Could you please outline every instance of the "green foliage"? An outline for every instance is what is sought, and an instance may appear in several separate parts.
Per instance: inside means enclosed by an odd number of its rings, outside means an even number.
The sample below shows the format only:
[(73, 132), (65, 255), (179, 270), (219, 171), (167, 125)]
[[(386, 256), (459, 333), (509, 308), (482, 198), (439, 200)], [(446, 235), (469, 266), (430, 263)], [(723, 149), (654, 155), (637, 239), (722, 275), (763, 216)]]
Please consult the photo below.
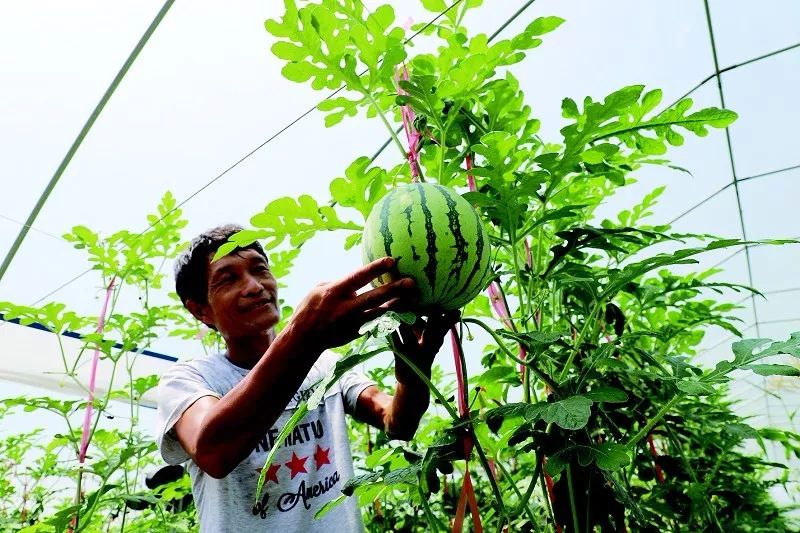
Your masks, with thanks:
[[(786, 466), (766, 459), (767, 441), (779, 446), (787, 459), (800, 458), (800, 434), (782, 429), (750, 427), (725, 396), (735, 371), (766, 376), (796, 376), (800, 372), (783, 357), (800, 357), (800, 333), (783, 342), (749, 338), (733, 344), (733, 358), (704, 369), (693, 359), (706, 332), (713, 326), (741, 336), (730, 293), (759, 293), (755, 289), (718, 280), (719, 270), (685, 273), (704, 253), (744, 245), (740, 240), (672, 232), (668, 225), (648, 223), (663, 186), (611, 219), (598, 221), (594, 211), (620, 188), (634, 182), (643, 164), (673, 167), (663, 155), (690, 134), (700, 136), (733, 123), (737, 114), (721, 108), (694, 109), (690, 98), (663, 108), (661, 91), (633, 84), (599, 98), (563, 99), (560, 139), (541, 139), (539, 122), (512, 72), (564, 20), (541, 16), (505, 40), (470, 34), (463, 20), (482, 0), (421, 0), (424, 9), (445, 14), (434, 23), (413, 25), (426, 52), (415, 53), (389, 4), (367, 13), (360, 0), (285, 1), (285, 15), (265, 23), (286, 78), (319, 90), (344, 89), (318, 105), (327, 127), (362, 113), (383, 121), (402, 156), (386, 169), (361, 156), (330, 182), (330, 199), (321, 202), (307, 195), (275, 199), (251, 219), (252, 228), (235, 235), (217, 257), (262, 238), (277, 277), (287, 274), (307, 240), (331, 230), (345, 233), (347, 249), (359, 243), (363, 221), (377, 201), (396, 185), (411, 181), (405, 148), (394, 134), (402, 105), (413, 110), (421, 137), (419, 160), (424, 178), (465, 191), (469, 174), (476, 189), (463, 195), (480, 211), (494, 246), (493, 296), (480, 296), (463, 309), (462, 346), (482, 367), (466, 374), (466, 391), (438, 367), (426, 378), (435, 403), (412, 442), (400, 445), (383, 432), (355, 424), (351, 428), (358, 473), (317, 516), (354, 497), (363, 511), (367, 531), (438, 531), (450, 529), (466, 471), (472, 479), (485, 530), (535, 531), (556, 529), (658, 531), (670, 530), (785, 531), (797, 527), (768, 495), (771, 487), (789, 481)], [(126, 365), (129, 380), (96, 400), (89, 459), (84, 469), (73, 469), (81, 434), (75, 421), (86, 401), (43, 398), (9, 398), (0, 405), (0, 417), (12, 409), (45, 410), (64, 421), (64, 429), (40, 442), (41, 432), (4, 437), (0, 447), (0, 531), (64, 531), (78, 515), (78, 531), (96, 531), (122, 523), (127, 531), (195, 530), (194, 507), (176, 511), (171, 505), (190, 491), (186, 478), (152, 492), (138, 485), (134, 474), (154, 462), (153, 446), (136, 428), (136, 401), (155, 384), (155, 377), (133, 379), (123, 354), (146, 348), (164, 328), (183, 339), (198, 338), (209, 351), (222, 341), (172, 306), (148, 306), (149, 289), (160, 287), (160, 265), (180, 249), (179, 229), (186, 225), (168, 194), (143, 234), (121, 231), (104, 238), (85, 227), (76, 227), (66, 238), (86, 253), (106, 287), (115, 279), (113, 303), (125, 285), (142, 295), (144, 307), (124, 314), (113, 308), (103, 332), (94, 332), (96, 321), (53, 303), (38, 308), (0, 303), (4, 317), (42, 324), (53, 332), (78, 331), (86, 344), (75, 362), (64, 359), (64, 376), (73, 380), (82, 356), (96, 347), (115, 365)], [(342, 360), (278, 437), (277, 442), (343, 371), (391, 348), (385, 337), (411, 316), (387, 314), (364, 327), (365, 341), (345, 349)], [(100, 426), (113, 398), (130, 401), (132, 416), (128, 432)], [(84, 481), (84, 495), (75, 500), (74, 483), (65, 494), (42, 481), (56, 477)], [(369, 373), (384, 389), (392, 387), (393, 368), (382, 365)], [(468, 408), (462, 416), (456, 408), (456, 396), (464, 394)], [(748, 441), (758, 444), (761, 454), (747, 452)], [(17, 466), (34, 460), (24, 473)], [(464, 170), (468, 155), (474, 168)]]
[[(0, 452), (9, 461), (0, 465), (0, 526), (0, 531), (103, 531), (112, 525), (125, 527), (128, 531), (151, 531), (163, 528), (165, 513), (175, 501), (190, 491), (189, 486), (173, 487), (166, 497), (163, 489), (153, 492), (142, 486), (142, 473), (160, 463), (153, 440), (137, 426), (141, 398), (159, 383), (156, 375), (134, 377), (133, 370), (137, 352), (147, 349), (155, 339), (171, 328), (181, 331), (181, 325), (189, 325), (177, 304), (153, 305), (149, 303), (150, 291), (160, 288), (164, 275), (161, 270), (166, 260), (175, 257), (182, 247), (180, 231), (186, 224), (171, 193), (166, 193), (154, 214), (148, 215), (149, 229), (139, 234), (124, 229), (105, 238), (83, 226), (76, 226), (65, 239), (84, 252), (109, 293), (109, 310), (103, 326), (98, 332), (97, 318), (81, 316), (58, 303), (47, 303), (39, 307), (0, 302), (0, 310), (6, 319), (17, 319), (23, 324), (38, 323), (54, 333), (53, 344), (63, 363), (63, 376), (80, 389), (87, 390), (76, 372), (80, 365), (88, 363), (94, 349), (113, 365), (112, 379), (107, 390), (99, 391), (93, 400), (94, 413), (90, 421), (86, 459), (83, 465), (78, 464), (82, 434), (81, 421), (89, 400), (42, 397), (5, 398), (0, 403), (0, 418), (14, 411), (28, 412), (45, 411), (61, 426), (4, 437), (0, 442)], [(111, 401), (122, 401), (128, 405), (127, 427), (114, 429), (106, 426), (111, 418)], [(191, 506), (173, 517), (175, 530), (191, 531), (197, 524)], [(60, 335), (67, 332), (78, 334), (82, 346), (74, 357), (65, 350)], [(124, 291), (132, 294), (140, 306), (121, 312), (118, 303)], [(185, 328), (180, 334), (191, 335)]]
[[(446, 13), (434, 23), (413, 26), (431, 45), (415, 55), (394, 22), (394, 9), (383, 5), (367, 20), (357, 5), (320, 0), (299, 7), (289, 1), (284, 19), (266, 25), (278, 40), (272, 52), (285, 61), (284, 76), (318, 89), (344, 86), (347, 96), (329, 99), (319, 106), (329, 127), (365, 108), (393, 131), (403, 105), (413, 110), (421, 138), (419, 159), (424, 179), (463, 189), (467, 183), (464, 159), (470, 156), (476, 189), (464, 195), (482, 214), (493, 243), (496, 288), (510, 311), (496, 330), (485, 323), (499, 303), (481, 296), (463, 310), (464, 323), (492, 336), (467, 396), (472, 410), (465, 418), (456, 413), (454, 383), (437, 372), (429, 383), (437, 407), (409, 445), (400, 448), (383, 433), (352, 427), (352, 439), (363, 447), (362, 471), (343, 490), (364, 508), (368, 530), (383, 531), (390, 525), (405, 531), (442, 530), (454, 514), (464, 469), (471, 468), (485, 528), (528, 531), (550, 526), (642, 530), (692, 529), (785, 530), (789, 522), (768, 496), (772, 464), (742, 451), (743, 439), (774, 440), (796, 454), (791, 432), (751, 428), (733, 413), (724, 393), (732, 372), (745, 370), (762, 375), (797, 375), (797, 368), (772, 359), (781, 353), (797, 356), (795, 336), (786, 342), (743, 341), (734, 345), (734, 359), (705, 370), (691, 361), (708, 328), (715, 326), (740, 336), (735, 305), (725, 301), (729, 294), (757, 290), (717, 280), (718, 270), (677, 274), (675, 268), (696, 264), (701, 254), (742, 245), (740, 240), (671, 232), (670, 226), (647, 224), (663, 188), (659, 186), (613, 220), (595, 221), (595, 210), (620, 187), (632, 183), (642, 165), (674, 166), (663, 156), (670, 148), (682, 145), (686, 134), (702, 136), (733, 123), (737, 114), (721, 108), (694, 109), (690, 98), (663, 108), (661, 91), (632, 84), (603, 98), (563, 99), (561, 138), (552, 142), (539, 137), (540, 125), (510, 69), (543, 43), (542, 37), (564, 23), (557, 17), (536, 18), (517, 34), (493, 42), (485, 35), (471, 35), (463, 23), (466, 13), (483, 2), (421, 1), (426, 10)], [(299, 246), (321, 231), (346, 231), (348, 248), (359, 242), (359, 223), (388, 190), (411, 179), (404, 146), (392, 133), (402, 157), (393, 168), (382, 168), (361, 156), (330, 184), (330, 202), (316, 203), (307, 198), (279, 200), (252, 219), (255, 227), (231, 240), (231, 248), (267, 237), (269, 247)], [(455, 452), (465, 435), (471, 435), (476, 449), (469, 464)], [(389, 317), (370, 326), (371, 333), (385, 336), (397, 323)], [(554, 503), (543, 494), (541, 472), (554, 476)], [(372, 378), (391, 387), (391, 372), (375, 368)], [(351, 346), (348, 357), (371, 353)], [(489, 475), (489, 458), (502, 474)], [(739, 494), (724, 487), (729, 487), (747, 485)], [(319, 514), (344, 501), (340, 496)]]

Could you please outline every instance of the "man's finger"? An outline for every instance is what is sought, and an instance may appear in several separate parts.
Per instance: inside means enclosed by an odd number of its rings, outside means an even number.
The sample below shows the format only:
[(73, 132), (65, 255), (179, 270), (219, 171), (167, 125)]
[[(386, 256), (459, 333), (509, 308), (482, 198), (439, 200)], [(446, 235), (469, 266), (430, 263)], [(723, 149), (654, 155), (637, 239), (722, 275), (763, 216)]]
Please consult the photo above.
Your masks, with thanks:
[(404, 278), (370, 290), (363, 293), (357, 296), (353, 299), (353, 307), (357, 309), (367, 309), (377, 307), (395, 310), (404, 304), (409, 305), (412, 303), (416, 295), (414, 281), (409, 278)]
[(394, 258), (390, 257), (383, 257), (359, 268), (350, 274), (334, 284), (336, 292), (343, 294), (347, 294), (355, 292), (383, 274), (387, 274), (394, 268), (395, 262)]

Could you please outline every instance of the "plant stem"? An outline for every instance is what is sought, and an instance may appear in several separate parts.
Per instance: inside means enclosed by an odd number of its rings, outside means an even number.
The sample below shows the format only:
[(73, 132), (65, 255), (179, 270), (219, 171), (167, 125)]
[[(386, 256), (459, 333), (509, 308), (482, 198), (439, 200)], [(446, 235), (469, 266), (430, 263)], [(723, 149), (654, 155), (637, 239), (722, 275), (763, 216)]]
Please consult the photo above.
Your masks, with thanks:
[(493, 474), (487, 458), (483, 449), (472, 427), (470, 425), (469, 430), (472, 437), (475, 450), (477, 451), (481, 464), (489, 480), (495, 498), (498, 504), (503, 522), (507, 520), (507, 513), (502, 495)]
[(588, 330), (589, 325), (594, 322), (595, 315), (600, 308), (602, 303), (602, 299), (594, 304), (595, 305), (587, 318), (575, 343), (574, 348), (567, 360), (558, 379), (559, 382), (563, 382), (575, 358), (580, 351), (580, 347)]
[(531, 391), (530, 374), (530, 370), (526, 365), (524, 370), (522, 383), (523, 389), (523, 399), (524, 403), (531, 403)]
[(523, 329), (527, 329), (527, 307), (523, 293), (518, 258), (517, 247), (518, 243), (516, 238), (516, 234), (514, 228), (510, 228), (510, 237), (515, 281), (517, 288), (522, 324)]
[(443, 406), (454, 421), (461, 421), (460, 417), (447, 400), (434, 384), (433, 384), (428, 376), (423, 372), (406, 356), (400, 352), (393, 349), (396, 356), (401, 358), (417, 375), (428, 387), (430, 391)]
[(508, 479), (513, 490), (516, 494), (520, 501), (519, 508), (514, 511), (518, 512), (521, 508), (528, 516), (532, 525), (537, 532), (539, 529), (534, 515), (527, 503), (529, 501), (531, 492), (535, 486), (535, 476), (533, 483), (532, 481), (525, 497), (523, 496), (512, 477), (509, 471), (505, 467), (501, 461), (500, 454), (502, 450), (498, 450), (495, 456), (495, 463), (500, 469), (505, 477)]
[(647, 435), (650, 431), (667, 413), (674, 406), (683, 398), (684, 394), (677, 394), (659, 410), (653, 418), (636, 434), (627, 442), (626, 447), (630, 449), (634, 448), (637, 443)]
[(538, 368), (534, 366), (530, 360), (524, 361), (515, 356), (502, 342), (498, 335), (479, 319), (465, 318), (461, 322), (469, 323), (473, 323), (479, 326), (492, 336), (495, 341), (501, 349), (508, 357), (517, 362), (525, 365), (529, 368), (557, 394), (560, 388), (551, 378), (541, 372)]
[[(545, 505), (549, 515), (552, 524), (555, 530), (559, 529), (556, 521), (549, 495), (547, 485), (545, 478), (545, 474), (543, 468), (539, 468), (539, 479)], [(539, 460), (543, 462), (543, 458)]]
[(568, 464), (566, 467), (566, 471), (570, 501), (570, 505), (573, 523), (573, 530), (575, 533), (579, 533), (579, 523), (577, 514), (577, 510), (575, 498), (573, 482), (571, 470), (571, 465)]
[(461, 338), (456, 333), (455, 326), (450, 330), (457, 348), (456, 354), (460, 362), (461, 370), (463, 374), (463, 388), (465, 412), (462, 417), (468, 421), (468, 430), (472, 438), (472, 443), (478, 455), (483, 468), (488, 478), (500, 510), (502, 519), (505, 520), (507, 516), (503, 498), (498, 486), (490, 465), (483, 449), (472, 425), (472, 420), (469, 412), (467, 371), (465, 358), (461, 342)]
[(363, 93), (373, 106), (384, 125), (390, 133), (394, 143), (402, 155), (405, 160), (408, 156), (408, 153), (402, 144), (399, 138), (392, 127), (389, 123), (385, 115), (372, 94), (365, 90)]
[(84, 469), (83, 464), (79, 464), (78, 469), (78, 473), (77, 477), (75, 502), (78, 507), (76, 510), (74, 521), (74, 525), (71, 531), (78, 531), (80, 519), (80, 509), (82, 497), (82, 481)]
[(435, 516), (430, 507), (426, 496), (423, 491), (421, 485), (418, 488), (421, 499), (421, 505), (430, 525), (434, 527), (435, 532), (447, 530)]

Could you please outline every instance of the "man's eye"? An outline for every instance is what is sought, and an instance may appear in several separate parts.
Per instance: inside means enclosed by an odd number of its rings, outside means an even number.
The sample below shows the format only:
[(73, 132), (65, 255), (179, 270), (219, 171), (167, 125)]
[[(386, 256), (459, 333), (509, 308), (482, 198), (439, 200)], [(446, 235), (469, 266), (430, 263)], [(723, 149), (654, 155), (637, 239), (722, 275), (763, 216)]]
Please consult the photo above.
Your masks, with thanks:
[(269, 268), (265, 265), (260, 265), (256, 267), (255, 267), (254, 271), (261, 274), (269, 272)]

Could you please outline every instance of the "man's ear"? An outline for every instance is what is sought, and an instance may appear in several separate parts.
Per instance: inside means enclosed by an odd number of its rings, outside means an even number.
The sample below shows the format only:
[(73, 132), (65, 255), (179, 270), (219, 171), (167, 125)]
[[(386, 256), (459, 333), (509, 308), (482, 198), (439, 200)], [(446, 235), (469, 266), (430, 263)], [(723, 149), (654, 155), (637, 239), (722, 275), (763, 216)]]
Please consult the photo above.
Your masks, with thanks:
[(198, 320), (207, 326), (212, 327), (213, 321), (210, 312), (210, 308), (208, 304), (201, 304), (191, 299), (187, 299), (185, 306), (190, 313)]

